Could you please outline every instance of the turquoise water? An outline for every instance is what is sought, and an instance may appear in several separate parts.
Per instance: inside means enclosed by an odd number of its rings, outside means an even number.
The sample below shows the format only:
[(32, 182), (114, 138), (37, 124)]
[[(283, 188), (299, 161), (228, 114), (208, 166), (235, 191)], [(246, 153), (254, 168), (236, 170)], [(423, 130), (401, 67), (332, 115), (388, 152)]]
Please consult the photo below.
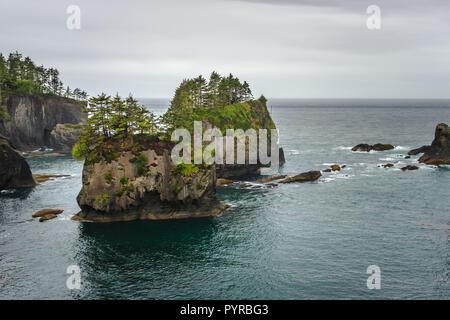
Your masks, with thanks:
[[(218, 218), (178, 221), (143, 221), (123, 223), (93, 224), (70, 221), (70, 217), (79, 210), (75, 198), (80, 188), (82, 164), (67, 157), (29, 160), (33, 173), (68, 174), (72, 176), (44, 183), (34, 189), (3, 192), (0, 197), (0, 298), (83, 299), (117, 298), (124, 299), (392, 299), (450, 299), (450, 213), (448, 209), (450, 170), (447, 166), (439, 169), (419, 165), (419, 171), (403, 172), (397, 168), (404, 164), (416, 164), (417, 155), (408, 160), (403, 159), (408, 150), (432, 142), (435, 125), (440, 122), (450, 123), (450, 101), (310, 100), (271, 100), (273, 117), (280, 131), (280, 143), (284, 148), (287, 162), (280, 173), (291, 175), (314, 169), (321, 169), (335, 163), (348, 165), (342, 172), (325, 174), (317, 183), (280, 185), (274, 188), (263, 188), (255, 181), (250, 181), (255, 188), (243, 190), (243, 182), (218, 189), (218, 197), (233, 206)], [(397, 149), (387, 152), (353, 153), (349, 149), (357, 143), (393, 143)], [(31, 218), (32, 213), (46, 207), (60, 208), (66, 210), (57, 218), (42, 224)], [(66, 267), (77, 264), (81, 270), (81, 290), (69, 290), (66, 286)], [(366, 267), (377, 264), (381, 269), (381, 290), (367, 290)], [(143, 100), (145, 104), (161, 114), (167, 105), (167, 101)], [(394, 169), (384, 169), (377, 166), (389, 162), (399, 162)]]

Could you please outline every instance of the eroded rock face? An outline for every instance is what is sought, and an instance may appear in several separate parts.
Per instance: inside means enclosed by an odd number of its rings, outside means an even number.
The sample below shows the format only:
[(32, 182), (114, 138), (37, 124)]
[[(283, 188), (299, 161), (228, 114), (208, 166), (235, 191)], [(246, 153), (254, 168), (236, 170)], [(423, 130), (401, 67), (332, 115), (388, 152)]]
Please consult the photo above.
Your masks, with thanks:
[(432, 143), (430, 147), (426, 147), (419, 148), (425, 153), (418, 161), (430, 165), (435, 165), (450, 164), (450, 128), (445, 124), (442, 123), (436, 126), (435, 133), (435, 138)]
[(141, 152), (146, 157), (145, 170), (139, 170), (139, 165), (132, 160), (137, 156), (130, 151), (122, 152), (118, 158), (110, 162), (103, 160), (97, 163), (85, 165), (83, 169), (82, 188), (77, 198), (78, 203), (82, 209), (75, 219), (79, 220), (104, 222), (117, 221), (126, 221), (142, 219), (154, 219), (152, 220), (187, 218), (213, 216), (222, 212), (227, 207), (218, 201), (215, 195), (216, 176), (214, 166), (201, 167), (190, 175), (184, 175), (175, 171), (168, 150), (159, 155), (152, 149)]
[(76, 131), (66, 127), (67, 130), (63, 132), (64, 125), (74, 126), (74, 128), (85, 123), (88, 114), (83, 112), (85, 104), (71, 99), (56, 96), (46, 95), (24, 94), (9, 94), (5, 100), (6, 110), (8, 114), (8, 119), (0, 118), (0, 133), (9, 139), (14, 146), (20, 151), (33, 150), (45, 146), (53, 149), (58, 152), (69, 152), (79, 136)]
[(16, 188), (28, 187), (32, 187), (36, 185), (35, 180), (34, 180), (30, 169), (28, 164), (24, 158), (17, 152), (6, 138), (0, 135), (0, 190)]

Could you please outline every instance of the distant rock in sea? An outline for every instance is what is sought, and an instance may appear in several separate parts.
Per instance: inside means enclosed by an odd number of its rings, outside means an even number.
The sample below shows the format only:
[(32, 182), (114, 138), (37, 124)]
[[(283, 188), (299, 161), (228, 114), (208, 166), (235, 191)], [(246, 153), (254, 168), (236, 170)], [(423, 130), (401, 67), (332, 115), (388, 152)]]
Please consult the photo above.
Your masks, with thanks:
[(435, 130), (435, 137), (431, 145), (432, 146), (424, 146), (418, 149), (411, 150), (409, 154), (414, 155), (412, 154), (424, 153), (418, 161), (429, 165), (437, 165), (450, 164), (450, 129), (447, 124), (442, 123), (438, 124)]

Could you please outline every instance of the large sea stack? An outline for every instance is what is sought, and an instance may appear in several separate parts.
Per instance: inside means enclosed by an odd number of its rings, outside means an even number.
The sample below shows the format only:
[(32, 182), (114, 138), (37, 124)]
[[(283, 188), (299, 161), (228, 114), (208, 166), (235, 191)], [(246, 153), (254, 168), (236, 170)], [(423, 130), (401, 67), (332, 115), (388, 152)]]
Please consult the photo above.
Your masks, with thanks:
[(430, 165), (435, 165), (450, 164), (450, 129), (447, 124), (442, 123), (438, 124), (435, 130), (435, 137), (431, 145), (426, 145), (416, 149), (409, 151), (408, 155), (416, 155), (422, 153), (424, 154), (419, 158), (419, 162), (424, 163)]
[(158, 220), (203, 217), (218, 215), (227, 207), (218, 201), (215, 194), (216, 178), (214, 166), (174, 165), (170, 159), (171, 144), (161, 142), (145, 143), (135, 141), (129, 144), (133, 148), (114, 151), (115, 158), (107, 160), (103, 158), (97, 161), (88, 158), (83, 169), (82, 188), (77, 198), (78, 203), (82, 210), (74, 219), (83, 221), (104, 222), (140, 220)]

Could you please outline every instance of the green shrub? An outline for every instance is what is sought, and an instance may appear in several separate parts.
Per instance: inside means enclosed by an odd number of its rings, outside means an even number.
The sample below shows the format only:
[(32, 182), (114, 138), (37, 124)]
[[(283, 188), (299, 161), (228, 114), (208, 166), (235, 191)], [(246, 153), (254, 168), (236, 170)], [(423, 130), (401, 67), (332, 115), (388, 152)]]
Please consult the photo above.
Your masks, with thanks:
[(72, 153), (72, 157), (76, 160), (81, 161), (85, 159), (87, 151), (85, 145), (79, 141), (73, 146)]
[(121, 178), (120, 181), (122, 185), (126, 185), (127, 184), (129, 180), (128, 177), (125, 176)]
[(107, 183), (110, 184), (111, 184), (112, 180), (113, 180), (113, 176), (111, 172), (108, 172), (104, 174), (104, 177)]
[(171, 171), (173, 175), (182, 174), (180, 175), (187, 176), (191, 176), (191, 175), (196, 173), (199, 171), (198, 167), (195, 166), (191, 164), (190, 164), (181, 163), (174, 167), (173, 167)]

